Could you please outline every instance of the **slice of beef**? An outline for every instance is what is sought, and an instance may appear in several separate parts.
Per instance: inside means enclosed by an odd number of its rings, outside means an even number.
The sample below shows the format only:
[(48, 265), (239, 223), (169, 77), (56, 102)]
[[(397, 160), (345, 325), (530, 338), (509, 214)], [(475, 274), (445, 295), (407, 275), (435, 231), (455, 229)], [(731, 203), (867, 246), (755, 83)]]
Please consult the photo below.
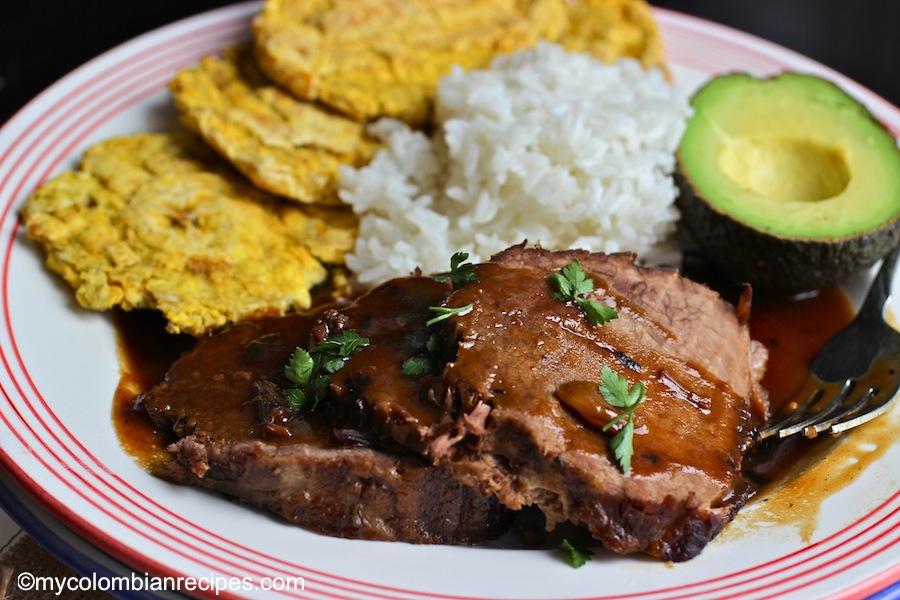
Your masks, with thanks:
[(403, 365), (407, 359), (428, 355), (427, 343), (430, 336), (440, 330), (427, 327), (426, 322), (436, 315), (429, 307), (441, 305), (452, 292), (451, 284), (436, 282), (431, 277), (417, 276), (391, 280), (373, 289), (346, 308), (326, 314), (319, 326), (319, 337), (344, 328), (360, 332), (369, 339), (369, 345), (361, 349), (332, 379), (330, 400), (339, 412), (358, 429), (373, 432), (382, 439), (393, 440), (417, 452), (424, 452), (426, 443), (436, 423), (447, 420), (447, 407), (434, 394), (440, 382), (440, 372), (428, 373), (412, 377), (403, 374)]
[[(516, 247), (477, 267), (479, 280), (455, 291), (442, 303), (450, 308), (473, 304), (472, 312), (446, 320), (441, 330), (456, 341), (456, 353), (439, 374), (415, 378), (429, 389), (409, 395), (394, 380), (407, 352), (393, 344), (381, 355), (375, 345), (349, 362), (333, 389), (345, 411), (355, 406), (369, 420), (381, 420), (375, 430), (431, 457), (461, 480), (515, 509), (534, 504), (543, 511), (549, 527), (566, 520), (584, 527), (607, 547), (619, 553), (644, 552), (663, 559), (681, 561), (696, 556), (734, 515), (750, 491), (740, 472), (742, 458), (753, 443), (753, 427), (766, 418), (766, 401), (760, 385), (765, 356), (731, 306), (706, 287), (681, 277), (676, 270), (637, 267), (632, 256), (546, 251)], [(605, 433), (601, 429), (622, 411), (609, 405), (599, 391), (600, 371), (606, 364), (634, 385), (640, 381), (647, 387), (646, 398), (634, 412), (634, 453), (629, 474), (624, 473), (609, 445), (620, 425)], [(596, 288), (590, 299), (617, 308), (618, 318), (604, 325), (592, 326), (576, 304), (555, 299), (548, 278), (577, 257)], [(367, 316), (384, 310), (377, 290), (343, 312), (367, 336)], [(386, 376), (364, 377), (371, 356), (379, 356), (378, 367)]]
[(173, 458), (157, 468), (157, 474), (168, 481), (216, 490), (323, 534), (344, 537), (420, 543), (473, 544), (498, 536), (508, 522), (507, 511), (495, 501), (482, 496), (411, 452), (372, 444), (371, 434), (335, 425), (327, 411), (296, 415), (283, 402), (284, 366), (297, 345), (306, 346), (319, 314), (281, 317), (240, 324), (206, 338), (171, 367), (164, 381), (144, 394), (141, 402), (153, 420), (177, 439), (169, 447)]

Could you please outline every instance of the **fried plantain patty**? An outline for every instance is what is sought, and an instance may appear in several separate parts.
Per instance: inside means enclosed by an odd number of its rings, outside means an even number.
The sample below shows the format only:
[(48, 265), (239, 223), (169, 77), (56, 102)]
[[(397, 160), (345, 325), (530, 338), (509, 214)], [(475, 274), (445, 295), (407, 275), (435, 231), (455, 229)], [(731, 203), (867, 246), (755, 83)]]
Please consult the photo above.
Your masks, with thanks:
[(48, 268), (60, 274), (75, 290), (76, 299), (83, 307), (99, 310), (112, 309), (157, 308), (166, 316), (170, 333), (184, 332), (197, 336), (214, 327), (253, 316), (283, 314), (292, 309), (310, 307), (310, 289), (325, 280), (328, 272), (320, 260), (339, 262), (354, 243), (356, 220), (346, 208), (308, 208), (255, 190), (192, 134), (182, 132), (167, 134), (148, 133), (117, 137), (88, 148), (77, 171), (65, 172), (37, 189), (22, 206), (21, 215), (27, 234), (46, 251)]
[(267, 0), (261, 13), (254, 21), (255, 54), (261, 68), (270, 78), (302, 99), (321, 101), (355, 118), (364, 120), (382, 116), (397, 117), (417, 126), (427, 123), (438, 80), (457, 65), (467, 69), (485, 66), (496, 54), (527, 48), (542, 38), (559, 36), (565, 25), (564, 0), (459, 0), (400, 2), (389, 0)]
[(466, 69), (485, 67), (496, 54), (524, 49), (541, 40), (562, 44), (568, 50), (589, 52), (608, 63), (623, 57), (637, 58), (646, 66), (662, 66), (664, 58), (661, 37), (649, 5), (643, 0), (453, 0), (398, 3), (391, 0), (268, 0), (254, 22), (254, 48), (261, 70), (300, 99), (320, 101), (361, 120), (385, 116), (400, 118), (414, 126), (427, 125), (438, 81), (456, 65)]
[(185, 125), (200, 135), (259, 188), (300, 202), (337, 204), (336, 182), (338, 164), (363, 166), (379, 146), (365, 135), (362, 123), (340, 116), (316, 103), (301, 101), (273, 85), (258, 69), (247, 45), (225, 49), (220, 57), (206, 57), (197, 65), (179, 72), (169, 86)]
[(588, 52), (604, 62), (610, 63), (621, 58), (634, 58), (640, 60), (645, 67), (664, 67), (664, 50), (661, 36), (650, 6), (642, 0), (571, 0), (567, 3), (569, 25), (558, 41), (566, 50), (576, 52)]

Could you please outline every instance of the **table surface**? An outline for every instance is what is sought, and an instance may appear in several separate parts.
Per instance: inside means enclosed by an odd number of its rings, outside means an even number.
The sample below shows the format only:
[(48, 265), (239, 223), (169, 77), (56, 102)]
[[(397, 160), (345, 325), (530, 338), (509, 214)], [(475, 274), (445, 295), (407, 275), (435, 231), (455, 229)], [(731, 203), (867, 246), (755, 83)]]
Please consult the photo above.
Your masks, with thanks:
[[(154, 0), (146, 2), (124, 2), (120, 0), (29, 0), (5, 0), (0, 8), (0, 123), (4, 122), (42, 90), (79, 65), (132, 37), (187, 16), (232, 3), (227, 0)], [(726, 24), (785, 46), (821, 62), (850, 77), (896, 105), (900, 105), (900, 79), (893, 70), (900, 57), (900, 0), (754, 0), (659, 0), (651, 4)], [(0, 549), (16, 530), (16, 526), (0, 511)]]

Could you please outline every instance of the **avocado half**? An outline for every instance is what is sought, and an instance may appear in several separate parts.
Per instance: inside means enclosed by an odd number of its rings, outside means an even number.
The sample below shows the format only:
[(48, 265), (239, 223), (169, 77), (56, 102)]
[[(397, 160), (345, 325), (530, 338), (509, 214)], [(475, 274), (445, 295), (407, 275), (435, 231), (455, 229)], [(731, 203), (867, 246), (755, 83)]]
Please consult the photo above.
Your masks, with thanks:
[(693, 112), (677, 152), (676, 180), (681, 191), (677, 203), (688, 231), (711, 260), (733, 277), (759, 288), (791, 293), (814, 290), (844, 280), (877, 261), (900, 242), (900, 151), (895, 138), (866, 108), (833, 83), (813, 75), (787, 72), (765, 80), (737, 72), (714, 78), (692, 98)]

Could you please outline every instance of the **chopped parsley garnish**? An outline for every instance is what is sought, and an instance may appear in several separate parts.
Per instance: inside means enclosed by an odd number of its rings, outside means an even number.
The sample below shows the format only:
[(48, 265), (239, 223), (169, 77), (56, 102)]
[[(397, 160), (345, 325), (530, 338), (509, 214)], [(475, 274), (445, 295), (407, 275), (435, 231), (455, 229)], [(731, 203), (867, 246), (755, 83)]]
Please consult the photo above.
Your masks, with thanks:
[(642, 382), (638, 382), (629, 388), (627, 380), (619, 375), (607, 365), (601, 367), (601, 382), (599, 386), (599, 391), (607, 402), (614, 407), (626, 409), (622, 413), (603, 427), (602, 431), (606, 431), (621, 421), (625, 420), (625, 424), (611, 440), (610, 445), (625, 474), (630, 471), (631, 461), (633, 454), (633, 439), (634, 431), (633, 414), (635, 409), (645, 398), (646, 388)]
[(582, 566), (591, 559), (593, 552), (588, 549), (580, 549), (575, 546), (566, 539), (564, 539), (558, 548), (562, 551), (568, 553), (570, 562), (573, 568), (578, 568)]
[(476, 264), (466, 262), (469, 256), (467, 252), (457, 252), (450, 258), (450, 270), (449, 274), (442, 274), (432, 277), (436, 281), (441, 282), (449, 280), (452, 282), (454, 288), (460, 287), (466, 283), (473, 282), (477, 282), (479, 279), (475, 271)]
[(553, 289), (553, 298), (562, 301), (574, 301), (582, 310), (591, 324), (596, 325), (604, 324), (618, 317), (617, 311), (613, 308), (585, 298), (594, 291), (593, 279), (588, 279), (578, 260), (574, 258), (571, 263), (562, 268), (560, 273), (553, 273), (550, 277), (550, 282)]
[[(413, 377), (436, 372), (440, 364), (452, 359), (450, 349), (455, 345), (444, 335), (433, 331), (422, 348), (420, 340), (418, 347), (421, 352), (405, 360), (401, 367), (401, 371), (404, 376)], [(467, 283), (479, 281), (475, 264), (466, 262), (469, 256), (467, 252), (457, 252), (452, 255), (450, 262), (450, 273), (436, 275), (432, 278), (437, 282), (451, 281), (455, 289), (460, 287)], [(438, 315), (426, 321), (425, 326), (429, 327), (456, 315), (460, 316), (467, 314), (475, 307), (471, 303), (465, 306), (453, 308), (440, 306), (432, 306), (428, 309)]]
[(401, 373), (407, 377), (416, 377), (434, 372), (435, 367), (433, 358), (426, 354), (419, 354), (406, 359), (401, 366)]
[(298, 410), (305, 408), (314, 411), (318, 404), (326, 395), (332, 374), (341, 369), (352, 356), (370, 342), (353, 331), (345, 330), (319, 343), (308, 351), (302, 348), (297, 347), (285, 368), (285, 375), (295, 386), (287, 390), (287, 402), (291, 409)]
[(438, 331), (430, 334), (424, 345), (422, 352), (409, 358), (402, 364), (401, 371), (404, 376), (413, 377), (437, 372), (439, 366), (452, 359), (452, 350), (451, 339), (447, 336)]
[(447, 319), (455, 315), (460, 316), (465, 315), (472, 311), (474, 305), (471, 303), (464, 306), (455, 308), (439, 306), (432, 306), (428, 308), (433, 312), (438, 313), (438, 316), (426, 321), (426, 326), (430, 326), (434, 324)]
[[(414, 377), (430, 373), (435, 373), (440, 365), (452, 359), (455, 344), (451, 338), (439, 331), (434, 331), (427, 339), (423, 348), (419, 345), (421, 352), (406, 359), (401, 366), (401, 373), (405, 376)], [(465, 315), (473, 310), (474, 305), (471, 303), (464, 306), (455, 308), (436, 306), (430, 306), (429, 310), (439, 314), (426, 322), (426, 328), (456, 315)]]

